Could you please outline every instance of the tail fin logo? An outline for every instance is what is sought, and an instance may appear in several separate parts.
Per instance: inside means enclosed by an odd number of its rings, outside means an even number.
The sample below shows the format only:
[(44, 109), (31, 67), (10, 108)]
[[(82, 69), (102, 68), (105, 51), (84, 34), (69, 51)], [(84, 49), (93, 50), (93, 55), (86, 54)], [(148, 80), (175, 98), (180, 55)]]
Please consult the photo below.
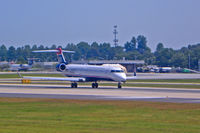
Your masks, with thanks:
[(57, 48), (58, 52), (57, 51), (57, 55), (62, 54), (62, 49), (61, 48)]

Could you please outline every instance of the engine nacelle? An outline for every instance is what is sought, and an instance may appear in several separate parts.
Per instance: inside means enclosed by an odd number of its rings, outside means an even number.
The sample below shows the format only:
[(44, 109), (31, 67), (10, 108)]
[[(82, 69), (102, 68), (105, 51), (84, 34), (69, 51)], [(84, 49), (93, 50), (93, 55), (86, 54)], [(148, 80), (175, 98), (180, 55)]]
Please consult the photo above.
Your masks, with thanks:
[(56, 67), (56, 69), (57, 71), (61, 71), (62, 72), (66, 70), (66, 66), (63, 62), (62, 64), (58, 64)]

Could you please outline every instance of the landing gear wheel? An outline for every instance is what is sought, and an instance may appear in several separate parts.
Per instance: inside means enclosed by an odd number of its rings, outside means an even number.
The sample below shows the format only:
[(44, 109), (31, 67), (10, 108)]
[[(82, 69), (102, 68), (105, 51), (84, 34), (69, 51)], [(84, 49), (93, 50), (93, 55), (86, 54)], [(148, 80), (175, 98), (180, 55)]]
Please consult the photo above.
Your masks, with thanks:
[(121, 83), (118, 83), (118, 88), (122, 88), (122, 87)]
[(92, 83), (92, 88), (98, 88), (98, 83)]
[(71, 83), (71, 88), (74, 88), (74, 83)]
[(98, 88), (98, 83), (95, 83), (96, 88)]
[(76, 83), (74, 83), (74, 88), (77, 88), (78, 86), (78, 84)]
[(95, 88), (95, 83), (92, 83), (92, 88)]
[(77, 88), (78, 86), (78, 84), (76, 83), (71, 83), (71, 88)]

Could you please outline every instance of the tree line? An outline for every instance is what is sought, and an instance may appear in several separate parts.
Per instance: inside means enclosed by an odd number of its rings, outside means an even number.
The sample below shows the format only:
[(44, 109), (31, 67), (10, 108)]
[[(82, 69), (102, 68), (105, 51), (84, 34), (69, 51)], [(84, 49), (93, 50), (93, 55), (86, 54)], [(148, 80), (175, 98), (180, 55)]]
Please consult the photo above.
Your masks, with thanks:
[(65, 50), (70, 50), (75, 51), (75, 54), (65, 54), (65, 56), (68, 61), (73, 60), (119, 60), (123, 59), (132, 60), (145, 60), (146, 63), (150, 65), (157, 65), (163, 67), (168, 67), (166, 66), (174, 67), (178, 67), (187, 68), (189, 67), (193, 69), (198, 69), (198, 61), (200, 58), (200, 44), (188, 45), (188, 47), (182, 47), (181, 49), (175, 50), (171, 48), (165, 48), (162, 43), (157, 44), (157, 47), (154, 53), (147, 45), (147, 39), (144, 35), (140, 35), (136, 37), (132, 37), (130, 41), (128, 41), (122, 46), (112, 47), (110, 43), (102, 43), (98, 44), (97, 42), (93, 42), (91, 45), (86, 42), (81, 42), (77, 44), (70, 43), (64, 46), (59, 46), (53, 45), (49, 47), (33, 45), (34, 46), (27, 45), (20, 47), (15, 48), (13, 45), (7, 48), (4, 44), (0, 46), (0, 61), (14, 61), (18, 63), (26, 63), (29, 58), (38, 58), (42, 61), (57, 61), (55, 53), (33, 53), (32, 50), (41, 50), (56, 49), (58, 46)]

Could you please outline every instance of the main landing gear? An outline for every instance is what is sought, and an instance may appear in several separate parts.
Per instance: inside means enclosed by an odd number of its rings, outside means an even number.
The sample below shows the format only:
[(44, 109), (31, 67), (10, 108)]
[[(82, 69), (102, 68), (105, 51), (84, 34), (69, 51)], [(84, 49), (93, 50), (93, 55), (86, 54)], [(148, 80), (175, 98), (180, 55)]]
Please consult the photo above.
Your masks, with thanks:
[[(79, 85), (75, 82), (74, 82), (72, 83), (71, 84), (71, 88), (77, 88), (78, 86)], [(98, 83), (96, 82), (94, 83), (92, 83), (92, 88), (98, 88)], [(121, 82), (118, 83), (118, 88), (122, 88)]]
[(98, 88), (98, 83), (94, 82), (96, 83), (92, 83), (92, 88)]
[(121, 82), (118, 83), (118, 88), (122, 88)]
[(79, 85), (75, 82), (73, 83), (71, 83), (71, 88), (77, 88), (78, 86)]

